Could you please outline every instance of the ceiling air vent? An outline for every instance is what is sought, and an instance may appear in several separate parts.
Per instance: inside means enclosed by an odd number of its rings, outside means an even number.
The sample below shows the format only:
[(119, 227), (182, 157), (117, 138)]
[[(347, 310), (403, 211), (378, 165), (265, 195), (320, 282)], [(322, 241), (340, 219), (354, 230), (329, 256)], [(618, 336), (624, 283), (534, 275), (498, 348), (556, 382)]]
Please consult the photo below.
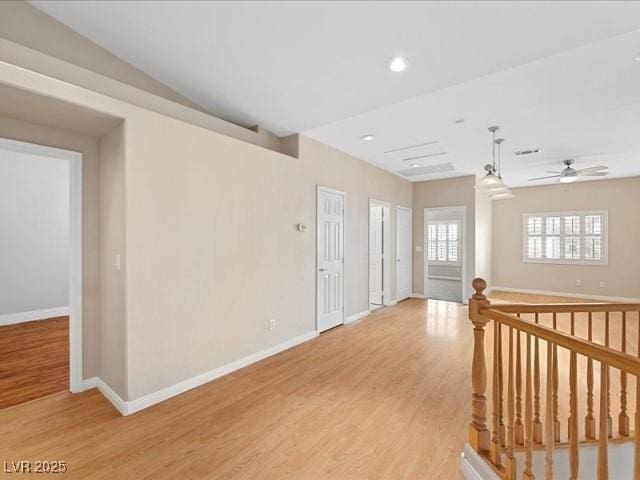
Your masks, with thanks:
[(410, 161), (420, 159), (424, 159), (437, 156), (446, 155), (446, 151), (442, 144), (438, 141), (429, 141), (422, 143), (404, 146), (390, 150), (384, 152), (386, 157), (391, 160), (402, 161)]
[(523, 156), (535, 154), (540, 152), (542, 150), (538, 148), (532, 148), (530, 149), (529, 149), (514, 151), (515, 156)]
[(443, 163), (413, 168), (405, 169), (397, 171), (397, 173), (403, 176), (408, 177), (414, 176), (433, 175), (447, 172), (451, 172), (456, 170), (451, 162), (446, 162), (448, 163)]

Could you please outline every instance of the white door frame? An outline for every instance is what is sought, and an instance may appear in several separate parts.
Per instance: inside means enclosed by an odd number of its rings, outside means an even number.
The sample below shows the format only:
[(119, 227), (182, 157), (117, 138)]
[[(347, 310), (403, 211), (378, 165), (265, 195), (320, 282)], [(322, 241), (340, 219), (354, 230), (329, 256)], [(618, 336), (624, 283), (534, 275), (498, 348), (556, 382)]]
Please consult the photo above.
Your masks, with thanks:
[[(383, 259), (382, 306), (388, 306), (392, 305), (390, 281), (391, 241), (391, 224), (390, 203), (385, 201), (369, 198), (367, 217), (367, 223), (368, 227), (367, 234), (367, 239), (369, 239), (370, 225), (370, 210), (372, 206), (379, 206), (383, 207)], [(369, 298), (369, 267), (367, 270), (367, 298)], [(367, 261), (369, 261), (370, 249), (369, 240), (367, 240)]]
[[(411, 245), (409, 251), (409, 264), (410, 280), (412, 285), (413, 263), (413, 228), (412, 221), (413, 223), (412, 208), (410, 207), (405, 207), (397, 204), (396, 209), (396, 300), (399, 301), (400, 297), (399, 290), (398, 273), (397, 265), (399, 261), (398, 252), (398, 211), (403, 210), (409, 212), (410, 226), (410, 236), (409, 240)], [(408, 298), (410, 298), (413, 291), (411, 287)]]
[(423, 276), (424, 286), (423, 293), (426, 299), (428, 290), (428, 274), (427, 243), (428, 220), (430, 212), (447, 211), (462, 213), (461, 217), (460, 238), (461, 238), (460, 249), (461, 263), (460, 261), (461, 273), (461, 297), (460, 301), (465, 304), (467, 303), (467, 293), (466, 264), (467, 260), (466, 249), (466, 237), (467, 233), (466, 222), (466, 206), (453, 206), (447, 207), (424, 208), (423, 235)]
[(316, 218), (315, 222), (316, 234), (316, 259), (314, 275), (315, 275), (315, 287), (316, 289), (315, 302), (316, 331), (319, 335), (320, 330), (318, 314), (319, 296), (318, 271), (319, 267), (319, 260), (320, 230), (318, 227), (319, 216), (318, 218), (318, 197), (320, 192), (325, 192), (337, 194), (343, 196), (343, 207), (344, 211), (343, 216), (342, 242), (343, 248), (343, 264), (341, 292), (342, 304), (343, 308), (342, 313), (342, 324), (344, 324), (346, 319), (345, 314), (346, 310), (345, 301), (345, 291), (346, 261), (347, 249), (346, 245), (347, 205), (347, 196), (346, 192), (328, 187), (317, 185), (316, 192)]
[(0, 148), (11, 151), (69, 160), (70, 197), (69, 210), (70, 217), (69, 258), (69, 302), (70, 312), (69, 319), (70, 365), (70, 391), (74, 393), (83, 391), (83, 344), (82, 340), (83, 332), (82, 299), (83, 280), (82, 253), (82, 153), (73, 151), (4, 138), (0, 137)]

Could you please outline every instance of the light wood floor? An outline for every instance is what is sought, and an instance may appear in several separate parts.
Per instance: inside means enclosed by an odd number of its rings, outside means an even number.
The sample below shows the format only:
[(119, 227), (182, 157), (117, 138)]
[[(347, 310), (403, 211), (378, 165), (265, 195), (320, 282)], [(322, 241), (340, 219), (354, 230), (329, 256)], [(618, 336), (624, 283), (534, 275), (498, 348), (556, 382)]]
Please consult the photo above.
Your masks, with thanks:
[(121, 417), (96, 390), (76, 395), (62, 393), (0, 411), (0, 456), (0, 460), (65, 460), (70, 468), (64, 478), (91, 479), (336, 479), (458, 479), (459, 454), (466, 439), (470, 402), (470, 369), (472, 333), (466, 309), (456, 304), (412, 299), (379, 311), (361, 321), (329, 331), (318, 338), (129, 417)]
[(69, 380), (69, 320), (67, 316), (0, 327), (0, 409), (5, 408), (58, 392), (68, 390)]

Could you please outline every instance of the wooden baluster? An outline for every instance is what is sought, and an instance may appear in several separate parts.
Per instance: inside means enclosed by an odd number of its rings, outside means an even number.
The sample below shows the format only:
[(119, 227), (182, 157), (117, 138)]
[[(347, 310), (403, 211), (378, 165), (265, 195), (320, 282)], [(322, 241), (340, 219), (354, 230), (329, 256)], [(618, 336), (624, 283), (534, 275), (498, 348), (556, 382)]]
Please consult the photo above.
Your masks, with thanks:
[(490, 303), (483, 293), (487, 282), (480, 278), (475, 278), (472, 283), (475, 293), (469, 301), (469, 316), (474, 326), (474, 344), (472, 366), (472, 420), (469, 426), (469, 445), (479, 452), (488, 452), (490, 448), (490, 435), (486, 423), (486, 366), (484, 341), (485, 333), (484, 329), (489, 319), (482, 316), (479, 312), (481, 308), (489, 307)]
[[(618, 428), (620, 436), (629, 436), (630, 421), (627, 412), (627, 373), (621, 370), (620, 371), (620, 383), (621, 387), (620, 396), (620, 412), (618, 418)], [(626, 342), (627, 344), (627, 325), (626, 312), (622, 312), (622, 330), (621, 349), (624, 354), (627, 350)]]
[(501, 446), (505, 448), (505, 442), (506, 430), (504, 422), (504, 405), (503, 401), (504, 389), (503, 366), (502, 341), (502, 325), (498, 323), (498, 333), (499, 345), (500, 347), (498, 351), (498, 371), (499, 393), (499, 427)]
[[(533, 403), (534, 409), (533, 432), (533, 442), (537, 444), (542, 444), (542, 424), (540, 418), (540, 372), (539, 349), (539, 339), (534, 336), (534, 353), (533, 376), (534, 396)], [(535, 312), (535, 323), (539, 324), (539, 314)]]
[(597, 469), (597, 480), (608, 480), (608, 438), (609, 434), (608, 413), (608, 401), (609, 397), (608, 390), (608, 367), (605, 363), (601, 362), (600, 395), (600, 410), (599, 421), (598, 444)]
[(553, 480), (553, 461), (554, 435), (553, 424), (554, 420), (553, 373), (553, 350), (551, 342), (547, 342), (547, 371), (546, 375), (547, 383), (546, 387), (545, 436), (545, 480)]
[[(559, 417), (559, 387), (558, 364), (558, 360), (557, 345), (553, 344), (553, 381), (554, 403), (554, 438), (556, 443), (560, 443), (560, 433), (561, 433)], [(553, 328), (557, 330), (557, 314), (553, 312)]]
[[(610, 397), (610, 382), (609, 375), (607, 375), (606, 394), (607, 392), (607, 421), (608, 435), (611, 439), (613, 433), (612, 426), (612, 419), (610, 407), (611, 402)], [(605, 314), (605, 346), (608, 347), (610, 346), (610, 315), (608, 311)], [(609, 373), (608, 368), (606, 373)]]
[(513, 334), (513, 327), (509, 327), (508, 371), (507, 376), (507, 418), (506, 443), (505, 474), (505, 480), (516, 480), (517, 470), (517, 462), (514, 455), (515, 441), (515, 433), (514, 429), (515, 415), (514, 392), (514, 357)]
[(526, 333), (526, 358), (525, 363), (526, 367), (525, 380), (526, 385), (525, 398), (525, 443), (526, 447), (525, 454), (525, 468), (523, 474), (524, 480), (533, 480), (535, 477), (532, 470), (533, 450), (533, 414), (532, 397), (533, 393), (531, 355), (531, 335)]
[[(570, 390), (568, 431), (569, 441), (569, 458), (570, 480), (577, 480), (579, 473), (579, 446), (578, 413), (577, 394), (578, 396), (577, 381), (577, 355), (575, 351), (570, 351)], [(575, 315), (572, 311), (571, 316), (571, 334), (575, 336)]]
[(499, 398), (500, 394), (499, 375), (498, 371), (499, 367), (498, 362), (499, 351), (501, 347), (499, 339), (499, 326), (498, 322), (494, 320), (493, 364), (492, 387), (492, 435), (491, 442), (490, 459), (494, 466), (501, 467), (501, 449), (500, 426)]
[[(524, 431), (522, 419), (522, 379), (521, 346), (521, 334), (519, 330), (516, 333), (517, 338), (516, 349), (516, 378), (515, 376), (516, 395), (515, 399), (516, 405), (515, 436), (515, 441), (517, 445), (524, 445)], [(520, 314), (516, 315), (520, 318)]]
[[(593, 360), (588, 356), (587, 361), (587, 414), (585, 418), (585, 435), (587, 439), (595, 439), (595, 434), (596, 430), (595, 426), (594, 409), (594, 399), (593, 395), (594, 377)], [(593, 339), (593, 332), (592, 313), (588, 312), (588, 339), (591, 343)]]

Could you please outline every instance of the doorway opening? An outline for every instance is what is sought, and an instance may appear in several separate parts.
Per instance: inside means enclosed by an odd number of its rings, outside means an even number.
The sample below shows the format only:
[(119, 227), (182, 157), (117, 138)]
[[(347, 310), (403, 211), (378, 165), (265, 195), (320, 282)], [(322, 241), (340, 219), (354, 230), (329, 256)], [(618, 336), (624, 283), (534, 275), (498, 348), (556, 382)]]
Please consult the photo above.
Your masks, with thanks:
[(389, 235), (390, 229), (390, 204), (381, 200), (369, 199), (369, 310), (372, 311), (390, 303), (390, 261), (391, 257), (390, 252), (390, 239)]
[(465, 272), (465, 238), (466, 206), (454, 206), (453, 207), (431, 208), (424, 208), (424, 248), (425, 256), (424, 281), (426, 298), (455, 302), (464, 302), (464, 292), (463, 285), (466, 285)]
[(0, 295), (0, 341), (9, 343), (0, 348), (4, 370), (0, 380), (0, 409), (68, 389), (73, 392), (82, 391), (82, 153), (0, 138), (0, 182), (7, 182), (0, 189), (0, 219), (7, 230), (0, 241), (7, 260), (0, 267), (0, 280), (3, 284)]

